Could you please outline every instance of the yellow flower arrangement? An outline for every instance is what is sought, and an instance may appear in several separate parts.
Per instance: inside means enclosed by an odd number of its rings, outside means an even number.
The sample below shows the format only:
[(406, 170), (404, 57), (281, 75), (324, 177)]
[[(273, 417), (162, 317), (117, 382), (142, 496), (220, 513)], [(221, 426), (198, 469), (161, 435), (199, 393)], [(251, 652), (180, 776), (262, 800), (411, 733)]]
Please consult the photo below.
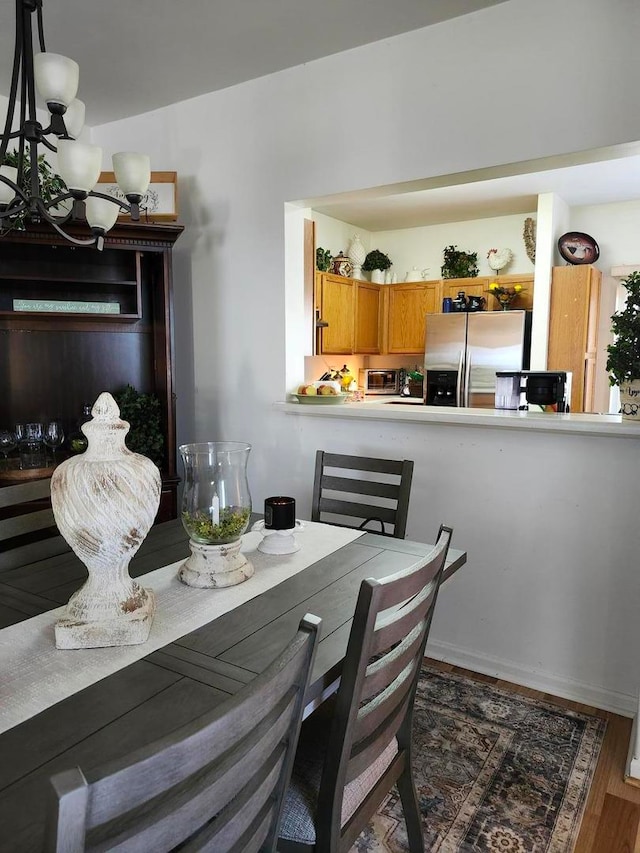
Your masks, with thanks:
[(500, 285), (496, 282), (491, 282), (488, 287), (488, 292), (496, 298), (503, 310), (508, 310), (511, 304), (524, 289), (522, 285), (516, 284), (512, 287), (507, 287)]

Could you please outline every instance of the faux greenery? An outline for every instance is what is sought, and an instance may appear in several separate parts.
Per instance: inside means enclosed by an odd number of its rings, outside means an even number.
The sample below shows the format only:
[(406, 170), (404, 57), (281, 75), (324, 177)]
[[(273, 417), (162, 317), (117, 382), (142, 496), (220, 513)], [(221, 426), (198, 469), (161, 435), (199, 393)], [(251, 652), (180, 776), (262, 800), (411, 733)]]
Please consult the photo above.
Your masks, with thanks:
[(636, 379), (640, 379), (640, 271), (634, 271), (622, 283), (627, 291), (627, 299), (625, 307), (621, 312), (614, 313), (611, 318), (612, 330), (614, 334), (614, 342), (607, 347), (608, 355), (606, 367), (611, 385), (616, 385)]
[(120, 409), (120, 417), (130, 424), (130, 430), (125, 439), (126, 446), (132, 451), (147, 456), (161, 469), (164, 461), (164, 437), (161, 427), (162, 422), (160, 401), (156, 395), (138, 392), (134, 387), (129, 384), (113, 395)]
[(316, 269), (321, 272), (326, 272), (331, 270), (333, 258), (329, 250), (318, 247), (316, 250)]
[[(67, 186), (61, 177), (53, 171), (43, 154), (38, 157), (38, 177), (40, 188), (40, 196), (46, 204), (58, 196), (67, 192)], [(31, 194), (30, 182), (31, 178), (31, 169), (30, 160), (26, 156), (21, 188), (27, 195)], [(3, 165), (18, 167), (18, 151), (6, 152)], [(15, 217), (15, 229), (24, 230), (24, 222), (28, 215), (28, 211), (24, 212)]]
[(449, 279), (473, 277), (478, 277), (477, 252), (465, 252), (458, 250), (457, 245), (450, 245), (444, 248), (444, 263), (441, 268), (441, 274), (443, 279)]
[(190, 537), (206, 544), (222, 544), (234, 541), (243, 533), (246, 528), (250, 514), (250, 509), (234, 508), (228, 507), (220, 510), (219, 523), (215, 525), (211, 519), (203, 510), (198, 510), (193, 515), (185, 510), (182, 514), (183, 523)]
[(366, 256), (362, 268), (363, 271), (368, 271), (379, 270), (383, 271), (389, 269), (391, 262), (388, 256), (384, 253), (377, 249), (370, 251)]

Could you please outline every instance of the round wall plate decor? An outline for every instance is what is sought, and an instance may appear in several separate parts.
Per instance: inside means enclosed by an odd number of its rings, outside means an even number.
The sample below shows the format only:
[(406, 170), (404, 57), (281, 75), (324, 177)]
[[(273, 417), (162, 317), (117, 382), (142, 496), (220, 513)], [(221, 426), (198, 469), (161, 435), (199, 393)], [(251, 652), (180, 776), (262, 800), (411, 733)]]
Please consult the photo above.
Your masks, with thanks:
[(588, 234), (581, 232), (567, 232), (560, 237), (558, 241), (558, 249), (563, 259), (570, 264), (589, 264), (594, 263), (598, 260), (600, 252), (597, 242)]

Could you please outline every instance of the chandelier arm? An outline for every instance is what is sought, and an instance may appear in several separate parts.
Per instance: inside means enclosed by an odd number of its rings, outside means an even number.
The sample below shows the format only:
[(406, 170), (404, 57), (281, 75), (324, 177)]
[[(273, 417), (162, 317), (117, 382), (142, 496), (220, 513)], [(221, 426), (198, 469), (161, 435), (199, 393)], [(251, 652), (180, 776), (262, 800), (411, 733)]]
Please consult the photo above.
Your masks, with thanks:
[(113, 196), (102, 193), (93, 190), (88, 193), (88, 196), (93, 197), (100, 198), (111, 202), (118, 205), (125, 213), (131, 213), (131, 205)]
[[(57, 147), (50, 142), (50, 141), (46, 139), (44, 134), (40, 140), (42, 144), (50, 150), (57, 153)], [(51, 132), (49, 129), (45, 131), (42, 134)]]
[(37, 27), (39, 44), (41, 52), (46, 52), (46, 49), (44, 37), (44, 29), (42, 9), (42, 0), (36, 0), (37, 8)]
[(0, 137), (0, 165), (3, 164), (10, 138), (14, 138), (18, 132), (11, 134), (11, 129), (15, 111), (15, 107), (22, 56), (23, 38), (22, 27), (21, 0), (16, 0), (16, 31), (14, 49), (14, 56), (9, 99), (6, 116), (4, 133)]
[(24, 203), (18, 208), (12, 207), (12, 212), (19, 212), (22, 208), (27, 206), (29, 199), (28, 195), (24, 192), (20, 186), (4, 175), (0, 175), (0, 183), (3, 183), (7, 185), (13, 190), (16, 195), (21, 197)]
[(65, 232), (57, 223), (54, 219), (47, 217), (47, 221), (51, 224), (53, 228), (61, 234), (68, 241), (80, 246), (90, 246), (95, 244), (99, 241), (97, 236), (84, 240), (74, 237)]

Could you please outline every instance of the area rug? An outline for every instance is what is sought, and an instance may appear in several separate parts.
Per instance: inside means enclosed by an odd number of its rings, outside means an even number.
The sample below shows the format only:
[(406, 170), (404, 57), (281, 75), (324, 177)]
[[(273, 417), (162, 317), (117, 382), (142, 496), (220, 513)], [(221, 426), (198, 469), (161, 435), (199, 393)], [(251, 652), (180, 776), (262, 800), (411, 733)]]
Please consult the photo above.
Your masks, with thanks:
[[(570, 853), (575, 845), (591, 781), (594, 773), (606, 725), (603, 720), (523, 696), (466, 677), (424, 667), (417, 692), (414, 719), (414, 773), (422, 817), (426, 851), (445, 853), (488, 850), (492, 853)], [(379, 809), (372, 823), (352, 847), (352, 853), (405, 853), (409, 850), (400, 800), (395, 788)]]

